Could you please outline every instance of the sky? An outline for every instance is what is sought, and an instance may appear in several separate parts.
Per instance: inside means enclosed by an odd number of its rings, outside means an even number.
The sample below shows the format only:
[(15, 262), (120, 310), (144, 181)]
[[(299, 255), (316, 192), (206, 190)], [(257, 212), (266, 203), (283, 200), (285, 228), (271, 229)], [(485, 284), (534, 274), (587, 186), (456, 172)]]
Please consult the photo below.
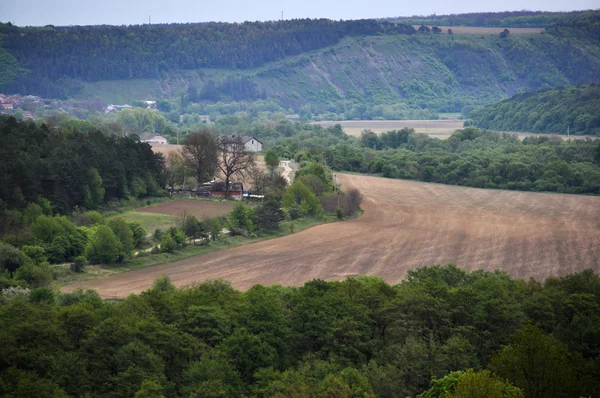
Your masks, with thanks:
[(21, 0), (0, 0), (0, 22), (9, 22), (21, 26), (41, 26), (50, 24), (58, 26), (73, 25), (95, 25), (99, 24), (124, 25), (148, 23), (150, 16), (152, 23), (195, 22), (217, 21), (232, 22), (275, 20), (280, 19), (282, 10), (284, 19), (299, 18), (359, 19), (368, 18), (420, 15), (520, 10), (566, 11), (575, 10), (596, 9), (600, 7), (600, 0), (504, 0), (500, 1), (460, 0), (451, 1), (433, 0), (410, 1), (404, 0), (211, 0)]

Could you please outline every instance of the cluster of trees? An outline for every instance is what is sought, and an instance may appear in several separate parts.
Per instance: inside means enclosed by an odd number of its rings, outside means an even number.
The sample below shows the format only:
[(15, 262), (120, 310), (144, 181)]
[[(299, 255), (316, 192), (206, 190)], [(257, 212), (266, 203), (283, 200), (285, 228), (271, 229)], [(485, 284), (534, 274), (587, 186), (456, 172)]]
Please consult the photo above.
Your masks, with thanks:
[(568, 130), (571, 134), (600, 136), (600, 115), (598, 111), (600, 107), (600, 86), (592, 83), (592, 85), (541, 91), (532, 93), (520, 94), (503, 101), (490, 105), (472, 112), (468, 115), (471, 119), (472, 124), (481, 128), (504, 131), (522, 131), (544, 133), (558, 133), (565, 134)]
[(33, 122), (20, 122), (11, 117), (2, 117), (0, 121), (0, 211), (0, 218), (9, 209), (24, 210), (28, 203), (45, 199), (50, 201), (57, 212), (65, 214), (77, 207), (94, 209), (111, 200), (135, 198), (160, 193), (159, 179), (163, 170), (164, 162), (161, 154), (154, 154), (149, 145), (137, 142), (129, 138), (118, 138), (106, 135), (99, 131), (79, 132), (77, 127), (70, 129), (60, 129), (50, 128), (44, 124), (38, 125)]
[(2, 44), (18, 61), (21, 67), (30, 70), (4, 86), (4, 90), (34, 93), (44, 91), (46, 95), (56, 97), (73, 94), (77, 87), (70, 87), (67, 83), (73, 79), (93, 81), (109, 79), (156, 78), (166, 71), (206, 68), (253, 68), (284, 57), (332, 45), (345, 36), (384, 34), (412, 34), (414, 30), (412, 26), (372, 20), (336, 21), (321, 19), (299, 19), (297, 20), (260, 22), (181, 24), (122, 26), (51, 27), (40, 29), (23, 29), (13, 26), (3, 25), (4, 36)]
[[(144, 248), (147, 244), (146, 230), (137, 223), (130, 223), (119, 217), (115, 217), (105, 220), (99, 212), (95, 211), (76, 213), (70, 217), (54, 215), (47, 201), (42, 201), (41, 205), (36, 203), (30, 203), (23, 213), (23, 218), (17, 225), (10, 225), (12, 234), (3, 236), (4, 242), (0, 242), (0, 287), (15, 286), (46, 287), (51, 283), (58, 269), (50, 268), (50, 264), (69, 264), (71, 271), (79, 272), (85, 264), (111, 264), (120, 263), (134, 255), (134, 250)], [(8, 222), (15, 223), (12, 217)]]
[(517, 280), (501, 272), (465, 271), (453, 266), (433, 266), (409, 271), (406, 280), (392, 287), (379, 278), (363, 276), (339, 282), (311, 281), (301, 287), (257, 286), (240, 293), (225, 282), (213, 281), (178, 290), (164, 277), (158, 279), (152, 289), (119, 302), (103, 301), (91, 290), (58, 295), (47, 289), (5, 289), (0, 296), (0, 383), (4, 395), (49, 397), (80, 396), (158, 397), (163, 396), (235, 396), (402, 397), (406, 396), (439, 397), (545, 397), (594, 396), (600, 388), (600, 278), (591, 270), (559, 278), (552, 277), (543, 282)]
[(534, 191), (549, 191), (573, 193), (600, 193), (600, 143), (591, 139), (566, 141), (550, 136), (525, 138), (522, 142), (515, 135), (491, 132), (470, 127), (456, 132), (446, 141), (416, 133), (411, 129), (389, 132), (380, 135), (367, 131), (359, 138), (347, 136), (339, 125), (327, 128), (299, 123), (282, 122), (275, 126), (256, 126), (250, 130), (253, 134), (284, 157), (292, 157), (300, 161), (308, 156), (325, 163), (334, 170), (381, 174), (386, 177), (399, 178), (466, 186)]

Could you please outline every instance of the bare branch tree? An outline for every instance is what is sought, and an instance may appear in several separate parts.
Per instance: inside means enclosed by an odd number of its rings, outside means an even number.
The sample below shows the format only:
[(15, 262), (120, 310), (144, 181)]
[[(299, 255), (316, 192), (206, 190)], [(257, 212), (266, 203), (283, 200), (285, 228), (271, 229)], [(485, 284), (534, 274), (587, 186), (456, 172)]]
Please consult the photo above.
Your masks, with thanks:
[(216, 166), (218, 162), (217, 141), (213, 135), (207, 128), (198, 132), (188, 134), (184, 139), (181, 154), (187, 167), (195, 171), (199, 185), (215, 176)]
[(253, 153), (247, 150), (240, 136), (226, 136), (220, 138), (218, 142), (218, 153), (219, 151), (217, 166), (223, 174), (225, 179), (225, 197), (229, 199), (229, 184), (232, 177), (242, 178), (254, 167), (255, 162)]

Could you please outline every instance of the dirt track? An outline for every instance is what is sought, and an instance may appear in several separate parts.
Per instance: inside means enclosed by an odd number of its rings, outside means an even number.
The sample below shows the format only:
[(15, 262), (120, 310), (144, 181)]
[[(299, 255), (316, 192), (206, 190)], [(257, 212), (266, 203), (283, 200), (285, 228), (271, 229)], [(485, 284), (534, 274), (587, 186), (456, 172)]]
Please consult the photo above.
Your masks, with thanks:
[(176, 285), (181, 286), (216, 278), (230, 280), (235, 288), (246, 289), (255, 284), (299, 285), (314, 278), (337, 280), (360, 274), (378, 274), (391, 284), (401, 281), (409, 269), (425, 265), (455, 263), (464, 268), (492, 270), (501, 269), (516, 277), (543, 279), (551, 275), (562, 275), (587, 268), (600, 269), (600, 197), (485, 190), (353, 175), (339, 175), (344, 187), (358, 187), (365, 194), (364, 215), (355, 220), (318, 226), (293, 235), (222, 251), (216, 251), (173, 263), (151, 267), (65, 287), (67, 291), (77, 287), (94, 288), (104, 297), (120, 297), (147, 289), (158, 275), (168, 274)]

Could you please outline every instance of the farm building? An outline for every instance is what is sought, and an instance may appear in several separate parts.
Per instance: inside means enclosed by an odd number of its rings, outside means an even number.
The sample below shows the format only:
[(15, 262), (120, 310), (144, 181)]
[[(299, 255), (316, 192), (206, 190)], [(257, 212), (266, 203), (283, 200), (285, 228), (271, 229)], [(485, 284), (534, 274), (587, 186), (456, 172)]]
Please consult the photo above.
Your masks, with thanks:
[(259, 140), (254, 137), (250, 136), (243, 136), (241, 137), (240, 137), (245, 146), (248, 151), (255, 152), (261, 152), (262, 150), (262, 144)]
[[(211, 197), (220, 198), (225, 198), (225, 182), (221, 181), (212, 181), (204, 184), (199, 190), (200, 195), (208, 193)], [(231, 199), (240, 200), (243, 198), (243, 184), (240, 182), (229, 182), (229, 195)]]
[(153, 133), (145, 133), (140, 137), (140, 141), (144, 143), (155, 144), (167, 144), (168, 142), (166, 138), (160, 135)]
[(239, 139), (244, 146), (247, 151), (252, 152), (258, 152), (262, 151), (262, 143), (256, 138), (252, 136), (235, 136), (234, 135), (230, 136), (223, 137), (220, 139), (224, 139), (228, 141), (234, 142)]

